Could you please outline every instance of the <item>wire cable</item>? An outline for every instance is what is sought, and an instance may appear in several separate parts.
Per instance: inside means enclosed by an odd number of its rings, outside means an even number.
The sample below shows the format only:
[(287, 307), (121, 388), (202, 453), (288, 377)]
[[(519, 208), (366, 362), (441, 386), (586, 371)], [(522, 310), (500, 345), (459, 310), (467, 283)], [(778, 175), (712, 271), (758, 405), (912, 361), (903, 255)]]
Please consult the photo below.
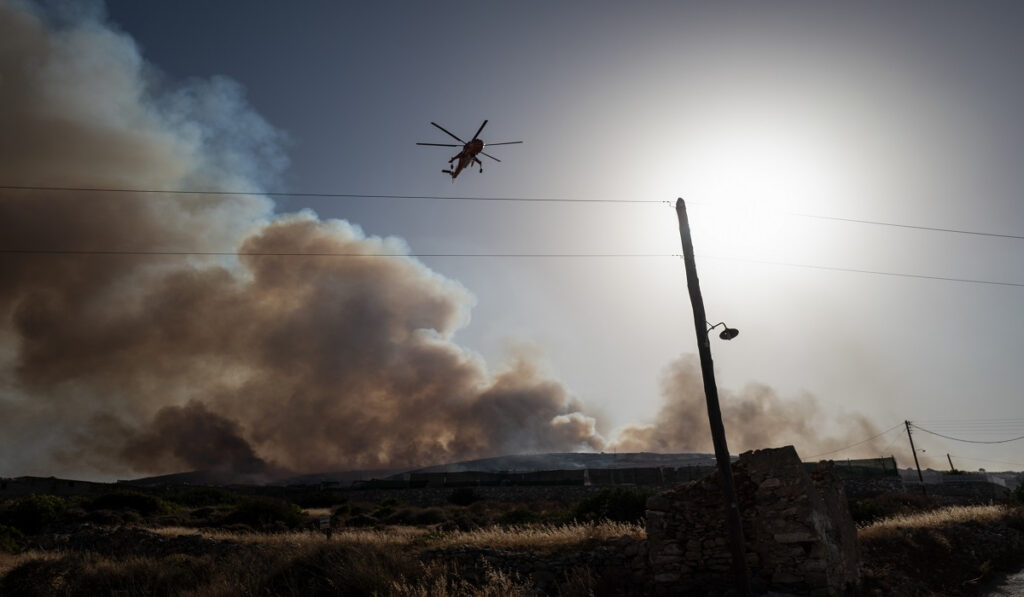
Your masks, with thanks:
[(350, 198), (461, 201), (502, 202), (557, 203), (602, 203), (625, 204), (663, 204), (670, 205), (671, 201), (663, 200), (607, 199), (584, 198), (580, 199), (556, 198), (500, 197), (421, 195), (373, 194), (319, 192), (255, 191), (176, 190), (136, 189), (88, 187), (57, 187), (0, 185), (1, 190), (122, 193), (186, 195), (241, 196), (267, 196), (309, 198)]
[(1024, 240), (1024, 235), (1005, 234), (948, 228), (934, 227), (869, 220), (793, 212), (782, 212), (788, 215), (799, 217), (871, 225), (928, 231), (988, 237), (1016, 239)]
[(933, 435), (954, 441), (976, 444), (1000, 444), (1007, 443), (1024, 439), (1024, 436), (1021, 436), (1009, 439), (993, 441), (967, 440), (953, 437), (925, 429), (913, 423), (909, 423), (912, 427)]
[[(348, 198), (457, 201), (555, 203), (655, 204), (673, 205), (668, 200), (569, 198), (492, 197), (425, 195), (371, 194), (328, 192), (248, 191), (184, 190), (112, 188), (104, 187), (71, 187), (15, 185), (0, 185), (0, 190), (78, 192), (195, 195), (234, 196), (260, 196), (307, 198)], [(786, 211), (775, 212), (797, 217), (936, 232), (1024, 240), (1024, 235), (1010, 234), (908, 224)], [(695, 205), (705, 207), (717, 207), (709, 203), (700, 201), (690, 201)]]
[(983, 459), (962, 456), (954, 454), (951, 454), (950, 456), (958, 459), (982, 462), (987, 462), (1000, 464), (1004, 464), (1024, 467), (1024, 463), (1009, 462), (1003, 461)]
[(698, 255), (699, 257), (709, 259), (755, 263), (759, 264), (831, 271), (876, 275), (883, 276), (912, 278), (964, 283), (995, 285), (1017, 287), (1024, 287), (1024, 283), (961, 278), (905, 273), (850, 268), (781, 262), (743, 258), (737, 258), (708, 255)]
[(848, 449), (871, 441), (901, 426), (903, 423), (897, 423), (889, 428), (871, 437), (842, 448), (828, 452), (808, 457), (809, 460), (819, 458), (819, 457), (833, 454), (844, 451)]
[(647, 254), (613, 253), (592, 254), (584, 253), (412, 253), (408, 254), (392, 253), (349, 253), (327, 252), (270, 252), (248, 251), (239, 252), (229, 251), (169, 251), (147, 250), (68, 250), (28, 249), (0, 249), (0, 254), (29, 255), (54, 255), (135, 256), (221, 256), (330, 257), (342, 257), (359, 258), (364, 257), (461, 258), (678, 258), (682, 255), (670, 254)]
[[(540, 258), (548, 259), (599, 258), (681, 258), (682, 254), (668, 253), (482, 253), (412, 253), (408, 254), (376, 253), (294, 252), (179, 251), (163, 250), (86, 250), (64, 249), (11, 249), (0, 249), (0, 254), (15, 255), (152, 256), (266, 256), (289, 257), (401, 257), (424, 258)], [(702, 258), (753, 263), (758, 264), (841, 272), (975, 284), (1015, 287), (1024, 287), (1024, 283), (960, 278), (826, 266), (704, 255), (697, 255)]]

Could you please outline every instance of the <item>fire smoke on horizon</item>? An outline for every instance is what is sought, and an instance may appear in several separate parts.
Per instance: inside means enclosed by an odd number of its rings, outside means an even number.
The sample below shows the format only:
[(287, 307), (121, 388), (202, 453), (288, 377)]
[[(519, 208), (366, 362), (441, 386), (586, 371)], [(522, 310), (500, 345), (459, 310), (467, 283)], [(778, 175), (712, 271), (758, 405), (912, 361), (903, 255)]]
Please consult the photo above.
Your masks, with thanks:
[[(240, 256), (236, 258), (0, 254), (0, 432), (7, 439), (0, 466), (15, 473), (159, 473), (218, 468), (241, 472), (326, 470), (412, 466), (520, 452), (592, 450), (711, 451), (698, 368), (685, 358), (671, 366), (665, 385), (666, 404), (654, 425), (629, 427), (613, 442), (606, 441), (578, 399), (525, 354), (494, 370), (452, 340), (454, 332), (468, 322), (473, 299), (466, 289), (412, 259), (401, 239), (371, 237), (344, 220), (321, 220), (311, 213), (275, 214), (273, 202), (263, 196), (201, 196), (1, 191), (0, 242), (4, 248), (139, 251), (213, 251), (251, 253), (351, 253), (367, 257)], [(132, 40), (92, 15), (54, 26), (27, 4), (0, 0), (0, 181), (7, 185), (259, 191), (286, 167), (282, 135), (249, 108), (239, 85), (221, 77), (170, 88), (145, 64)], [(822, 439), (813, 426), (814, 398), (784, 403), (768, 387), (753, 387), (722, 402), (733, 451), (790, 442), (811, 449), (834, 447), (841, 439)], [(874, 432), (869, 422), (859, 419), (851, 436)]]

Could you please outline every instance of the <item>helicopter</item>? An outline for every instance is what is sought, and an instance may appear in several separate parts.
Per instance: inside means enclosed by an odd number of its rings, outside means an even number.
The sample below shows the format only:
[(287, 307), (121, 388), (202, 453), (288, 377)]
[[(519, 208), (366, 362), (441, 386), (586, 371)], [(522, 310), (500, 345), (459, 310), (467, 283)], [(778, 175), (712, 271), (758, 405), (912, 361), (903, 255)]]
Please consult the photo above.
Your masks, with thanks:
[[(454, 156), (448, 160), (449, 168), (441, 171), (451, 176), (453, 182), (463, 169), (474, 163), (479, 165), (479, 172), (483, 173), (483, 163), (478, 159), (477, 155), (483, 155), (501, 163), (499, 159), (484, 152), (484, 147), (496, 145), (521, 144), (523, 141), (516, 141), (485, 144), (478, 136), (489, 121), (485, 119), (470, 141), (466, 142), (446, 129), (434, 122), (429, 123), (461, 143), (462, 150)], [(418, 142), (417, 145), (451, 147), (459, 147), (459, 145), (453, 144), (430, 143)], [(457, 160), (457, 164), (452, 164)]]

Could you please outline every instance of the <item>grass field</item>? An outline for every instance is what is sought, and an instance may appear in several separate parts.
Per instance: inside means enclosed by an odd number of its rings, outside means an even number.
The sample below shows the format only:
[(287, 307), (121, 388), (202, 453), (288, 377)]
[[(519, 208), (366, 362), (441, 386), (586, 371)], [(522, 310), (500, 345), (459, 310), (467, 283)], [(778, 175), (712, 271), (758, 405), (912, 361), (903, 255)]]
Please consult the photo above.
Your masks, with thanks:
[[(297, 510), (285, 504), (260, 501), (244, 504), (191, 507), (157, 504), (123, 496), (113, 502), (153, 508), (149, 515), (91, 514), (86, 503), (61, 504), (48, 498), (35, 500), (38, 512), (20, 504), (8, 505), (6, 512), (50, 513), (57, 517), (46, 523), (60, 532), (43, 531), (25, 543), (29, 549), (0, 551), (0, 594), (35, 596), (116, 595), (178, 595), (200, 597), (239, 595), (534, 595), (537, 585), (514, 568), (480, 561), (471, 571), (445, 555), (451, 551), (520, 554), (542, 558), (581, 554), (627, 537), (634, 542), (645, 539), (644, 527), (634, 522), (581, 522), (581, 509), (559, 511), (552, 505), (476, 503), (470, 505), (423, 508), (391, 501), (383, 504), (353, 504)], [(1009, 505), (937, 507), (888, 495), (894, 513), (863, 524), (857, 531), (863, 560), (861, 595), (980, 595), (1001, 570), (1024, 567), (1024, 509)], [(614, 585), (602, 570), (579, 564), (548, 583), (548, 593), (569, 596), (621, 594), (623, 584)], [(331, 538), (313, 529), (315, 520), (331, 515), (334, 525)], [(99, 524), (89, 521), (114, 519), (116, 524)]]

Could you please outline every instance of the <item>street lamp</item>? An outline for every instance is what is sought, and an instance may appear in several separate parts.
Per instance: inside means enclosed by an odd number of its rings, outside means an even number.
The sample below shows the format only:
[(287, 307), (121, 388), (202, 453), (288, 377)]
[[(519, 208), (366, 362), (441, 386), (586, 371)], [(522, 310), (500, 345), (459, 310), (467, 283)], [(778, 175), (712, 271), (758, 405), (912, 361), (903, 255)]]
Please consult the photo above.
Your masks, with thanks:
[[(737, 594), (743, 597), (751, 595), (750, 579), (745, 553), (745, 541), (742, 528), (742, 521), (731, 468), (730, 457), (720, 408), (708, 333), (720, 324), (724, 329), (719, 336), (722, 340), (729, 340), (738, 336), (738, 330), (728, 327), (722, 322), (711, 326), (707, 321), (697, 273), (685, 202), (680, 197), (676, 204), (688, 291), (692, 308), (711, 432), (724, 502), (729, 545), (733, 562), (732, 570)], [(699, 337), (700, 328), (705, 327), (705, 337)]]
[(735, 328), (729, 328), (724, 322), (720, 322), (714, 325), (708, 324), (707, 333), (719, 326), (723, 326), (723, 331), (719, 335), (720, 338), (727, 341), (732, 339), (739, 335), (739, 330)]

